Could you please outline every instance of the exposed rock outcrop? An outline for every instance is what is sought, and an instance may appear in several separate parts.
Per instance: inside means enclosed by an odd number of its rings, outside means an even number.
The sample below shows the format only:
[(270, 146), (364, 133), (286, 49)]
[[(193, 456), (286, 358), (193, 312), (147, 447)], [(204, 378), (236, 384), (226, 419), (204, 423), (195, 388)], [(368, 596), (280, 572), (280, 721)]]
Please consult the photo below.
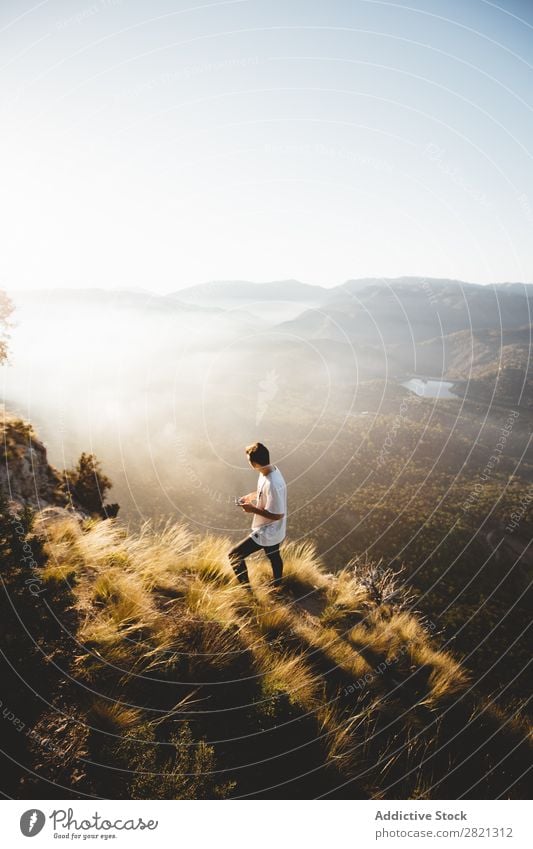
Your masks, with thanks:
[(39, 510), (49, 507), (69, 508), (83, 515), (87, 515), (80, 505), (74, 502), (65, 487), (61, 473), (48, 463), (46, 446), (39, 439), (32, 425), (9, 411), (0, 407), (0, 488), (13, 509), (25, 504)]

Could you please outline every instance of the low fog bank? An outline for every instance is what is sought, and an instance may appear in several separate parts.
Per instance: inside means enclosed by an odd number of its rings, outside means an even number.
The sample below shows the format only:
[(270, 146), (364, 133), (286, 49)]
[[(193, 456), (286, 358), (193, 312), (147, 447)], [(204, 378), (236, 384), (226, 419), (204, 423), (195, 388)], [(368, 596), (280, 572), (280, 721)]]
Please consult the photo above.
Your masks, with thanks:
[[(291, 534), (300, 538), (312, 533), (327, 549), (354, 526), (353, 510), (345, 505), (354, 492), (385, 483), (394, 490), (400, 474), (409, 474), (412, 480), (443, 480), (443, 470), (430, 474), (442, 451), (450, 468), (459, 473), (473, 446), (488, 450), (495, 444), (506, 415), (506, 405), (471, 403), (457, 396), (447, 401), (422, 400), (402, 386), (388, 352), (362, 344), (306, 335), (291, 327), (251, 315), (247, 310), (193, 305), (140, 293), (56, 291), (15, 296), (17, 325), (12, 333), (10, 363), (2, 367), (3, 399), (8, 408), (31, 420), (48, 449), (49, 461), (60, 470), (72, 466), (83, 450), (95, 453), (114, 485), (108, 500), (121, 504), (120, 518), (134, 527), (145, 519), (184, 519), (196, 529), (238, 535), (246, 530), (250, 520), (234, 503), (236, 497), (255, 488), (255, 478), (244, 457), (243, 446), (258, 439), (268, 445), (291, 486)], [(517, 456), (516, 470), (530, 480), (530, 416), (523, 410), (505, 447)]]
[[(277, 460), (286, 464), (303, 443), (311, 443), (336, 421), (347, 420), (353, 408), (355, 384), (346, 382), (346, 365), (336, 355), (239, 310), (186, 307), (131, 293), (124, 297), (90, 293), (28, 293), (12, 296), (17, 306), (10, 348), (10, 362), (2, 367), (3, 397), (7, 407), (31, 420), (48, 449), (49, 461), (59, 469), (73, 465), (82, 451), (94, 451), (114, 485), (109, 499), (121, 503), (121, 518), (136, 523), (147, 517), (179, 516), (200, 527), (224, 532), (246, 527), (249, 519), (233, 504), (235, 497), (254, 488), (254, 477), (247, 464), (242, 447), (258, 438), (271, 446)], [(355, 380), (358, 364), (347, 369)]]

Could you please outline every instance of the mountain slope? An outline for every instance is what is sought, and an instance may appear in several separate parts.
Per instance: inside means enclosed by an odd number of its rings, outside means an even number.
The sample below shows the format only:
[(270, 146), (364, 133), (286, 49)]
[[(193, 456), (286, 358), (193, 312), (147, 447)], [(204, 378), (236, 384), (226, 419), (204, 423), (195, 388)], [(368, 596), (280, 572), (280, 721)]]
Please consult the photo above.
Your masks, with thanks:
[[(284, 584), (278, 592), (269, 587), (269, 564), (253, 561), (251, 591), (237, 584), (227, 559), (228, 539), (194, 534), (183, 524), (156, 525), (147, 522), (133, 535), (116, 519), (99, 520), (52, 505), (35, 514), (10, 511), (5, 501), (0, 506), (0, 556), (4, 591), (1, 597), (2, 671), (10, 721), (0, 725), (0, 746), (18, 767), (10, 770), (7, 792), (16, 797), (230, 798), (434, 798), (526, 796), (525, 775), (530, 756), (527, 727), (517, 714), (507, 715), (478, 693), (458, 660), (443, 647), (433, 621), (416, 610), (401, 577), (360, 556), (332, 575), (309, 543), (286, 543)], [(14, 478), (23, 457), (10, 457)], [(26, 546), (32, 558), (20, 557)]]
[(284, 280), (261, 283), (255, 283), (248, 281), (212, 281), (184, 288), (172, 293), (169, 297), (175, 297), (185, 303), (204, 304), (202, 303), (218, 304), (233, 300), (254, 301), (278, 301), (314, 302), (319, 303), (328, 295), (328, 290), (320, 286), (308, 284), (295, 280)]
[(426, 280), (422, 278), (400, 278), (396, 280), (364, 281), (352, 281), (332, 290), (326, 302), (319, 311), (308, 310), (289, 322), (282, 324), (284, 329), (310, 339), (332, 332), (336, 337), (339, 332), (354, 340), (362, 340), (380, 347), (403, 344), (407, 352), (414, 344), (464, 330), (476, 331), (485, 329), (506, 330), (518, 329), (531, 322), (533, 317), (533, 288), (523, 286), (520, 292), (513, 286), (484, 286), (444, 280)]
[[(17, 757), (40, 777), (27, 780), (35, 794), (46, 780), (61, 789), (60, 795), (165, 798), (215, 797), (292, 798), (337, 797), (434, 798), (520, 796), (526, 792), (521, 778), (529, 752), (523, 725), (476, 696), (464, 671), (452, 656), (440, 648), (431, 621), (414, 612), (391, 574), (359, 561), (334, 576), (326, 573), (310, 545), (286, 545), (286, 582), (280, 594), (268, 588), (268, 568), (255, 563), (252, 592), (237, 585), (226, 561), (227, 541), (211, 537), (193, 537), (184, 525), (146, 526), (133, 537), (112, 520), (84, 523), (44, 511), (37, 518), (31, 539), (42, 539), (42, 564), (33, 571), (41, 589), (38, 599), (17, 599), (17, 612), (45, 653), (26, 647), (24, 674), (49, 701), (32, 720), (33, 734)], [(8, 659), (22, 649), (11, 636)], [(3, 572), (16, 585), (16, 564)], [(17, 715), (24, 722), (25, 708), (21, 699)]]

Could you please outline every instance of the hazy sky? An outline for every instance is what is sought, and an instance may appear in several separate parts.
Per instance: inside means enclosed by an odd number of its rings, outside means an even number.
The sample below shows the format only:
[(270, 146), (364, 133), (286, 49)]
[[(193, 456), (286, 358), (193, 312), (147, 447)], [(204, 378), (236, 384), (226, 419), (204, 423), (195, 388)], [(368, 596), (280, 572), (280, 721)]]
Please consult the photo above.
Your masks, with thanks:
[(407, 0), (233, 0), (207, 3), (199, 0), (4, 0), (0, 5), (0, 98), (4, 127), (0, 136), (2, 171), (0, 285), (7, 288), (65, 286), (139, 287), (165, 293), (207, 279), (297, 279), (331, 286), (350, 277), (414, 274), (487, 282), (509, 280), (533, 282), (533, 7), (531, 0)]

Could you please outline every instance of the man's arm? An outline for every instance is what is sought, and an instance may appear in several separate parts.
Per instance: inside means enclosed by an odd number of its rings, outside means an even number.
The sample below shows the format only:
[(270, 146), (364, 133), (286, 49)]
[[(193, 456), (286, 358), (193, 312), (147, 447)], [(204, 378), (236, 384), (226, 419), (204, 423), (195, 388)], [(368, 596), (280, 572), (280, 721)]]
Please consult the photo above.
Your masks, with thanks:
[(269, 482), (267, 487), (265, 508), (260, 508), (253, 505), (243, 505), (243, 509), (247, 512), (255, 513), (270, 521), (276, 521), (284, 518), (284, 512), (279, 511), (284, 509), (284, 492), (279, 488), (272, 488)]
[(284, 517), (284, 513), (276, 514), (278, 513), (273, 513), (265, 509), (262, 509), (250, 504), (246, 503), (241, 505), (243, 510), (248, 513), (254, 513), (272, 521), (276, 521)]

